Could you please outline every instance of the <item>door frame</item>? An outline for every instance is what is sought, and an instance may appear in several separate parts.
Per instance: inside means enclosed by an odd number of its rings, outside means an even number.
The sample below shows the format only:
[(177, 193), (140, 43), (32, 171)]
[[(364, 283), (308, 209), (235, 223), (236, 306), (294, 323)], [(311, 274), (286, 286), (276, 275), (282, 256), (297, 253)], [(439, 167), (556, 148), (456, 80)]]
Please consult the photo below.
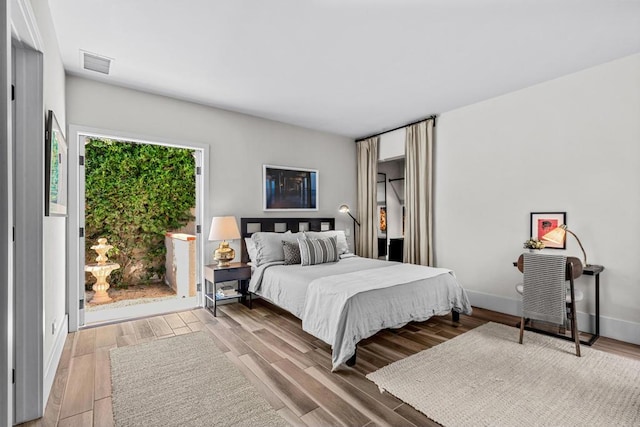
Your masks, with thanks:
[(41, 52), (21, 46), (17, 41), (13, 46), (13, 56), (16, 88), (13, 125), (15, 124), (13, 153), (14, 179), (13, 185), (14, 223), (16, 238), (13, 248), (14, 312), (14, 366), (16, 373), (14, 393), (14, 423), (20, 423), (41, 417), (50, 391), (50, 384), (45, 383), (44, 348), (44, 304), (43, 271), (44, 177), (44, 151), (41, 147), (44, 140), (43, 77), (44, 58)]
[(11, 27), (10, 6), (8, 1), (0, 3), (0, 29), (2, 33), (0, 63), (0, 170), (3, 176), (0, 180), (0, 425), (12, 425), (14, 413), (13, 406), (13, 385), (12, 381), (13, 359), (13, 291), (14, 287), (13, 272), (13, 157), (11, 82)]
[[(84, 156), (84, 146), (79, 145), (83, 136), (92, 136), (147, 144), (160, 145), (178, 148), (190, 149), (199, 154), (200, 166), (196, 155), (196, 167), (200, 167), (200, 175), (196, 175), (196, 223), (199, 228), (197, 243), (196, 247), (198, 263), (197, 272), (197, 287), (201, 290), (204, 277), (204, 248), (205, 240), (202, 232), (205, 219), (204, 213), (209, 211), (207, 198), (209, 178), (208, 160), (209, 156), (209, 145), (187, 141), (181, 141), (156, 136), (136, 134), (132, 132), (121, 131), (74, 124), (70, 124), (68, 128), (69, 176), (69, 188), (68, 211), (69, 215), (68, 238), (68, 260), (67, 275), (68, 279), (67, 299), (69, 318), (69, 332), (77, 331), (83, 325), (84, 320), (81, 316), (81, 299), (84, 305), (84, 296), (80, 291), (84, 284), (84, 263), (80, 262), (84, 251), (84, 237), (80, 237), (80, 227), (84, 228), (84, 215), (81, 211), (84, 207), (84, 201), (80, 199), (80, 190), (84, 183), (83, 177), (84, 171), (80, 165), (80, 156)], [(198, 290), (197, 305), (203, 306), (203, 297)], [(141, 315), (151, 315), (146, 312)]]

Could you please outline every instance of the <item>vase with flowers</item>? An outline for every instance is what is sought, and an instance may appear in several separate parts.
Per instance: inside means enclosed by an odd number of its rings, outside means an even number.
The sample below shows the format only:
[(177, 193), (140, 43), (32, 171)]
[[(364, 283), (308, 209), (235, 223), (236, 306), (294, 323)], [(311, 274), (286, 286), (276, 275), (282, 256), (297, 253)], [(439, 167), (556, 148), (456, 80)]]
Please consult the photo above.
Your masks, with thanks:
[(532, 238), (531, 238), (526, 241), (525, 241), (523, 246), (524, 248), (529, 250), (529, 252), (535, 252), (540, 250), (544, 248), (545, 246), (544, 242), (540, 240)]

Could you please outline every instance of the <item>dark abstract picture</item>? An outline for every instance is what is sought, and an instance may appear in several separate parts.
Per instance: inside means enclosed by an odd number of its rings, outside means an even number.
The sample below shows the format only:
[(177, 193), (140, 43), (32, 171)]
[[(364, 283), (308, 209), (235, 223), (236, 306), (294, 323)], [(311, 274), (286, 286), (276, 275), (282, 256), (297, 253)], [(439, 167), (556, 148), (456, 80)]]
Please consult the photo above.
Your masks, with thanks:
[(264, 165), (263, 174), (264, 196), (264, 210), (318, 210), (318, 171), (314, 170)]

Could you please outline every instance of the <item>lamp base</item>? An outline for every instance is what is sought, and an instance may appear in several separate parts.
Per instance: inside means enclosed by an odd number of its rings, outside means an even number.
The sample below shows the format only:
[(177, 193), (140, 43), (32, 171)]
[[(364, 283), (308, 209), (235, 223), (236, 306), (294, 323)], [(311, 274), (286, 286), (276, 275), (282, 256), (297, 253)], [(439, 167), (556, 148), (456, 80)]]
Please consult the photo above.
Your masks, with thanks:
[(230, 262), (235, 258), (235, 251), (230, 247), (228, 242), (224, 241), (220, 243), (220, 245), (214, 252), (213, 259), (218, 262), (218, 267), (226, 267), (230, 266)]

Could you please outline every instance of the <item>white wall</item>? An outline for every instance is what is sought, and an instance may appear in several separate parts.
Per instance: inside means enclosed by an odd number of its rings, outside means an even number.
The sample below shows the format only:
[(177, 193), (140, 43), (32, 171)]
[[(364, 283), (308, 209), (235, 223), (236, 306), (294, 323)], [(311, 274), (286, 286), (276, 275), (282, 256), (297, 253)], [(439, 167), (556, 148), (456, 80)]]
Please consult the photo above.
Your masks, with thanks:
[[(355, 206), (356, 196), (355, 146), (352, 139), (177, 100), (71, 76), (67, 80), (67, 113), (70, 124), (109, 129), (173, 140), (205, 144), (211, 146), (210, 159), (204, 163), (210, 170), (209, 192), (206, 196), (204, 236), (208, 236), (211, 217), (215, 215), (254, 216), (267, 216), (262, 210), (262, 164), (268, 164), (319, 169), (319, 212), (269, 212), (268, 216), (335, 216), (337, 228), (353, 228), (350, 217), (337, 213), (338, 206), (343, 203)], [(205, 251), (206, 261), (210, 263), (215, 244), (207, 244)], [(239, 242), (232, 242), (235, 248), (239, 255)]]
[(394, 131), (388, 132), (381, 135), (380, 136), (378, 155), (379, 161), (386, 161), (405, 157), (405, 148), (406, 128), (402, 128)]
[[(45, 405), (51, 387), (66, 334), (60, 332), (66, 330), (66, 269), (66, 217), (43, 217), (43, 240), (42, 244), (43, 256), (43, 303), (44, 309), (43, 329), (44, 401)], [(36, 21), (42, 44), (43, 60), (43, 83), (44, 105), (43, 116), (47, 110), (53, 110), (62, 129), (66, 129), (65, 80), (65, 74), (49, 7), (49, 1), (31, 0), (31, 5)], [(39, 146), (44, 147), (43, 141)]]
[[(581, 239), (591, 263), (604, 265), (606, 269), (601, 277), (601, 331), (603, 335), (640, 343), (640, 246), (638, 242), (640, 229), (640, 54), (638, 54), (502, 96), (442, 114), (438, 120), (435, 170), (435, 246), (438, 265), (454, 269), (462, 284), (478, 296), (475, 302), (491, 300), (507, 302), (515, 299), (514, 284), (523, 278), (511, 264), (522, 251), (522, 244), (529, 236), (529, 213), (535, 211), (567, 211), (567, 224)], [(586, 291), (586, 301), (579, 305), (579, 311), (594, 313), (593, 277), (587, 276), (580, 279), (579, 288)], [(568, 235), (567, 255), (582, 256), (574, 239)]]
[(62, 129), (66, 129), (65, 77), (65, 73), (61, 57), (54, 26), (52, 19), (48, 1), (36, 0), (30, 0), (44, 47), (44, 94), (45, 110), (52, 109), (55, 113), (58, 121)]

